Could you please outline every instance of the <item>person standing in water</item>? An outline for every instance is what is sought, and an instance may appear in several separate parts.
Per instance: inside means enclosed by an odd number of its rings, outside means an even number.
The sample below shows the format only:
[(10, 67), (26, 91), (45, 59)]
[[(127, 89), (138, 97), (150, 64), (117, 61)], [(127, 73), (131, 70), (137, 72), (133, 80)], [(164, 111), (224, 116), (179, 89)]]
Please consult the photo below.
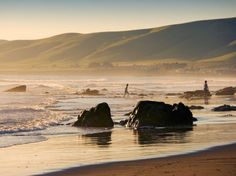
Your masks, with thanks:
[(129, 96), (128, 88), (129, 84), (126, 84), (125, 92), (124, 93), (124, 98), (126, 95)]
[(209, 89), (207, 82), (207, 80), (205, 80), (204, 86), (204, 90), (205, 96), (206, 96), (210, 94)]
[(209, 88), (207, 82), (207, 80), (205, 80), (204, 87), (203, 91), (204, 89), (204, 102), (205, 104), (209, 104), (208, 100), (209, 100), (210, 93)]

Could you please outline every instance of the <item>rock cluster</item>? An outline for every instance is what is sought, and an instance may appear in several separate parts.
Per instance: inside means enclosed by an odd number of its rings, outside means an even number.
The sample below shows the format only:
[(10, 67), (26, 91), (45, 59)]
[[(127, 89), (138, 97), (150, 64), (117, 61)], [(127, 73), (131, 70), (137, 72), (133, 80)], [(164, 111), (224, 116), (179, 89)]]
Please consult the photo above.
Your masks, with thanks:
[[(163, 102), (151, 101), (140, 101), (129, 115), (128, 119), (122, 120), (119, 124), (124, 126), (129, 127), (136, 129), (147, 127), (153, 127), (176, 126), (192, 126), (194, 121), (197, 119), (192, 116), (192, 113), (189, 108), (182, 103), (175, 104), (171, 105)], [(89, 110), (84, 110), (78, 117), (78, 121), (74, 122), (73, 126), (82, 127), (113, 127), (114, 123), (111, 117), (110, 108), (107, 103), (101, 103), (94, 107)]]

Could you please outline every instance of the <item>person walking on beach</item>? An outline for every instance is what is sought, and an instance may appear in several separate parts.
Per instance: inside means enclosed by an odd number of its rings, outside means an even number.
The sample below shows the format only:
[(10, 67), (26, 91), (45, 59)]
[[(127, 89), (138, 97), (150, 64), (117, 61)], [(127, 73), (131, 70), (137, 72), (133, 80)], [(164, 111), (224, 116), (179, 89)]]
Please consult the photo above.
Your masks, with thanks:
[(129, 84), (126, 84), (125, 92), (124, 93), (124, 98), (126, 95), (129, 96), (128, 88)]

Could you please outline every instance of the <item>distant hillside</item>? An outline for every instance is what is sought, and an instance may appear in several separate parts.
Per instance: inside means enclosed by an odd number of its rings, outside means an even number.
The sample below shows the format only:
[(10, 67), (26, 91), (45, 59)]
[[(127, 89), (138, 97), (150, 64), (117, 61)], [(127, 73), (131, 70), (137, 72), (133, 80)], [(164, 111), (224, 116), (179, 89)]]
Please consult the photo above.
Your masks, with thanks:
[(4, 42), (6, 42), (6, 40), (0, 40), (0, 44)]
[(38, 40), (22, 40), (10, 41), (0, 40), (0, 60), (1, 64), (0, 68), (5, 70), (38, 69), (44, 68), (47, 69), (75, 69), (93, 66), (100, 63), (104, 63), (111, 65), (147, 64), (168, 62), (193, 63), (197, 65), (204, 63), (209, 65), (218, 63), (225, 63), (236, 64), (236, 18), (231, 18), (227, 19), (219, 19), (193, 22), (156, 28), (129, 31), (113, 32), (106, 32), (86, 34), (72, 33), (64, 34)]

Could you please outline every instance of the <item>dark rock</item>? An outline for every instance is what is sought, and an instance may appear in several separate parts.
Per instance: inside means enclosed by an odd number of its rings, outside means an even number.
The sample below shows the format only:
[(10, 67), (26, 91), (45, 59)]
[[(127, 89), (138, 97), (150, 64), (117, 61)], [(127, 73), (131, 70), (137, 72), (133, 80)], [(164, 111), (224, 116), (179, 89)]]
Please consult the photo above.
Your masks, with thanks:
[(193, 98), (199, 98), (210, 97), (211, 95), (211, 93), (210, 92), (206, 92), (203, 90), (194, 90), (196, 91), (191, 91), (183, 92), (185, 93), (181, 96), (179, 97), (184, 98), (190, 99)]
[(161, 126), (168, 126), (189, 125), (193, 125), (193, 117), (191, 112), (187, 106), (186, 106), (182, 103), (172, 105), (168, 104), (163, 103), (165, 102), (147, 101), (140, 101), (136, 106), (133, 111), (130, 115), (128, 120), (126, 124), (124, 124), (128, 127), (131, 127), (135, 129), (140, 128), (142, 128), (146, 126), (160, 127)]
[(236, 106), (224, 105), (220, 106), (219, 106), (212, 109), (214, 111), (236, 111)]
[(125, 126), (127, 124), (128, 120), (129, 119), (123, 119), (125, 120), (121, 120), (119, 123), (120, 125)]
[(179, 93), (167, 93), (166, 96), (181, 96), (183, 94)]
[(205, 108), (203, 106), (199, 106), (191, 105), (189, 108), (189, 109), (194, 110), (200, 110)]
[(216, 95), (234, 95), (236, 92), (236, 87), (228, 87), (221, 89), (217, 91), (216, 90)]
[(113, 127), (114, 125), (113, 121), (111, 117), (110, 108), (107, 103), (101, 103), (94, 107), (93, 107), (89, 110), (85, 110), (78, 116), (78, 120), (75, 122), (74, 122), (73, 126), (82, 127)]
[(7, 90), (4, 92), (26, 92), (26, 85), (22, 85), (15, 87)]

